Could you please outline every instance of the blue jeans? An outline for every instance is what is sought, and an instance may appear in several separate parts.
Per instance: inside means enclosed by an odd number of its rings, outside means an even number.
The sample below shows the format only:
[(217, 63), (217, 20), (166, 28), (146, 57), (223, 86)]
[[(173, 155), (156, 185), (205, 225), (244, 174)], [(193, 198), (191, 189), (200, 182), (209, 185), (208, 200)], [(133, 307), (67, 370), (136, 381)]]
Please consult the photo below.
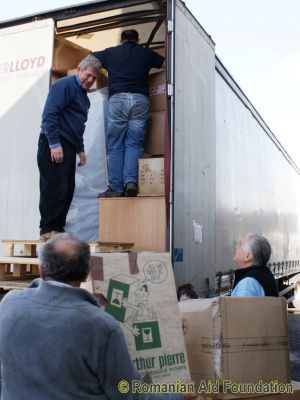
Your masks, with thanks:
[(107, 151), (108, 175), (109, 184), (112, 189), (117, 192), (123, 192), (127, 182), (133, 182), (137, 183), (138, 171), (138, 160), (141, 156), (143, 151), (143, 143), (146, 131), (150, 113), (150, 102), (148, 97), (142, 94), (124, 92), (113, 95), (108, 101), (107, 124), (107, 135), (106, 139)]

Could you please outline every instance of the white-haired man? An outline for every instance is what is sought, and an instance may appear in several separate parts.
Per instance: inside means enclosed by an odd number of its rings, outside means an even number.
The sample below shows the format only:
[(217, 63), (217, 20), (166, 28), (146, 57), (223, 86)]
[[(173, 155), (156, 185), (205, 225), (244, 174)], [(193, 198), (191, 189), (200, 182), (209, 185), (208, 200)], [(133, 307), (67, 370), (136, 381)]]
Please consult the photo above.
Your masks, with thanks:
[(271, 254), (271, 247), (267, 239), (263, 236), (254, 232), (253, 234), (249, 234), (236, 245), (235, 254), (233, 260), (238, 269), (235, 270), (235, 279), (231, 296), (278, 296), (278, 290), (276, 280), (267, 265)]

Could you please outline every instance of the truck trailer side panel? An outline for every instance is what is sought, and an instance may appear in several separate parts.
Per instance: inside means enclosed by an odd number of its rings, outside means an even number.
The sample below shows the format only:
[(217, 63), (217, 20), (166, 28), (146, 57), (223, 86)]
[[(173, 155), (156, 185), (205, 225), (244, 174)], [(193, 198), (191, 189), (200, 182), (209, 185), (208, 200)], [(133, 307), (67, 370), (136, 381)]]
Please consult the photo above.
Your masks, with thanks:
[[(173, 241), (173, 257), (177, 284), (190, 282), (196, 286), (201, 296), (214, 295), (218, 293), (222, 284), (217, 276), (226, 276), (228, 288), (230, 284), (230, 271), (234, 268), (232, 260), (236, 243), (248, 232), (258, 232), (267, 236), (272, 246), (273, 252), (270, 265), (277, 278), (287, 277), (300, 271), (300, 244), (299, 225), (300, 220), (299, 199), (300, 178), (299, 170), (239, 87), (215, 55), (213, 43), (207, 34), (180, 1), (177, 1), (175, 19), (175, 116), (174, 137), (173, 216), (174, 220)], [(280, 282), (281, 289), (285, 282)]]
[(50, 72), (52, 61), (54, 27), (52, 19), (48, 19), (2, 29), (0, 35), (0, 80), (1, 84), (0, 97), (0, 126), (2, 150), (0, 159), (1, 181), (0, 212), (0, 238), (33, 239), (38, 236), (39, 215), (38, 206), (39, 194), (38, 171), (36, 157), (41, 118), (44, 102), (49, 89)]
[(291, 161), (284, 153), (280, 144), (265, 125), (251, 105), (248, 107), (247, 101), (224, 77), (220, 71), (216, 70), (216, 186), (217, 190), (216, 229), (216, 269), (220, 271), (232, 268), (233, 246), (246, 234), (250, 232), (258, 232), (263, 234), (271, 241), (273, 252), (270, 262), (273, 264), (294, 262), (299, 266), (300, 252), (299, 221), (299, 200), (300, 178)]
[(174, 203), (173, 207), (174, 229), (173, 233), (174, 255), (174, 267), (178, 284), (192, 282), (196, 287), (201, 289), (201, 296), (206, 296), (209, 292), (208, 288), (214, 282), (215, 270), (215, 163), (215, 55), (213, 42), (186, 8), (181, 1), (177, 1), (175, 17), (175, 116), (174, 139)]

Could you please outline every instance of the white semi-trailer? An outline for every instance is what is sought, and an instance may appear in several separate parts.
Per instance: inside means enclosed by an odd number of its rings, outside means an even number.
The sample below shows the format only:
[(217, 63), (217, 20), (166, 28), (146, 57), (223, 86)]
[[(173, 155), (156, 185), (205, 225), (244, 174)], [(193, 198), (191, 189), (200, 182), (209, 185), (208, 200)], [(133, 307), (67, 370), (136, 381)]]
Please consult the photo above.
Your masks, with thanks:
[[(167, 69), (167, 83), (166, 88), (168, 120), (165, 143), (166, 175), (166, 205), (168, 212), (169, 251), (172, 255), (177, 284), (192, 282), (203, 297), (225, 292), (230, 285), (234, 245), (248, 232), (261, 232), (269, 238), (273, 249), (270, 267), (279, 281), (280, 290), (285, 289), (300, 270), (299, 199), (299, 170), (271, 131), (216, 55), (213, 41), (189, 11), (181, 0), (117, 0), (103, 0), (42, 13), (0, 23), (0, 130), (2, 148), (0, 160), (1, 179), (0, 190), (0, 238), (33, 239), (38, 238), (38, 172), (36, 162), (36, 153), (43, 105), (52, 80), (62, 75), (63, 70), (76, 67), (78, 60), (90, 51), (100, 50), (118, 44), (120, 32), (126, 27), (136, 28), (140, 32), (141, 42), (154, 48), (166, 47)], [(292, 291), (286, 290), (288, 296), (292, 299)]]

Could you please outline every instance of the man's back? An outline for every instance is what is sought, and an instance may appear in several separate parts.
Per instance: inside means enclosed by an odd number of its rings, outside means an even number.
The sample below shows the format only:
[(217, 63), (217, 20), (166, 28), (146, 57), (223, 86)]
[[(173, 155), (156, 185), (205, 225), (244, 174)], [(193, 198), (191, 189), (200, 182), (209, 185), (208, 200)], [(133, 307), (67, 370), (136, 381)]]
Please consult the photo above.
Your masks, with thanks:
[(120, 45), (106, 49), (106, 50), (93, 53), (101, 62), (103, 67), (109, 70), (109, 94), (112, 95), (116, 93), (125, 92), (141, 93), (147, 96), (149, 95), (148, 84), (148, 74), (151, 68), (159, 68), (163, 65), (164, 58), (160, 55), (149, 48), (145, 48), (133, 41), (128, 41)]
[[(125, 344), (120, 341), (120, 327), (114, 319), (100, 309), (95, 298), (83, 289), (68, 286), (54, 285), (40, 279), (34, 281), (30, 288), (20, 291), (13, 291), (4, 298), (0, 306), (0, 352), (3, 387), (1, 400), (31, 399), (29, 400), (108, 399), (105, 394), (117, 387), (127, 369), (135, 375), (128, 364), (122, 366), (122, 355), (128, 361), (128, 353)], [(111, 348), (118, 348), (119, 362), (121, 363), (120, 374), (114, 364), (114, 355)], [(107, 352), (111, 352), (111, 358), (107, 357)]]

